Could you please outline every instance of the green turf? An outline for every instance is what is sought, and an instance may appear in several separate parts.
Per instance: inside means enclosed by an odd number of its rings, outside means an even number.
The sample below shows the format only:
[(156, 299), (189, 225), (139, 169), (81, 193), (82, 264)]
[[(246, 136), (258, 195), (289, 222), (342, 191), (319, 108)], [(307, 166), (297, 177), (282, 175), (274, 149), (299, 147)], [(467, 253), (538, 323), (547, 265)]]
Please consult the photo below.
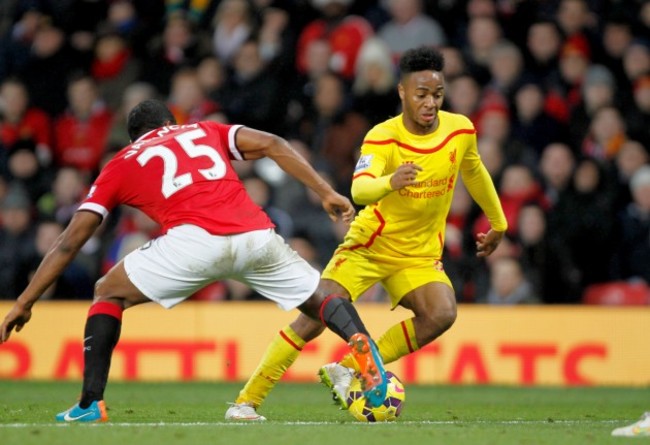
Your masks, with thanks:
[(330, 403), (325, 389), (317, 384), (280, 384), (260, 411), (271, 420), (262, 424), (226, 423), (223, 418), (228, 402), (234, 398), (240, 386), (232, 384), (188, 383), (176, 384), (110, 383), (106, 396), (111, 421), (106, 424), (85, 424), (59, 425), (53, 422), (54, 414), (72, 405), (81, 386), (77, 383), (25, 382), (0, 381), (0, 445), (66, 445), (73, 444), (96, 445), (253, 444), (276, 445), (305, 444), (397, 445), (434, 444), (502, 445), (547, 444), (552, 445), (615, 444), (631, 440), (637, 443), (648, 443), (643, 439), (614, 438), (609, 435), (613, 428), (637, 419), (643, 411), (650, 409), (650, 390), (625, 388), (515, 388), (459, 386), (407, 386), (407, 403), (398, 422), (386, 424), (360, 424)]

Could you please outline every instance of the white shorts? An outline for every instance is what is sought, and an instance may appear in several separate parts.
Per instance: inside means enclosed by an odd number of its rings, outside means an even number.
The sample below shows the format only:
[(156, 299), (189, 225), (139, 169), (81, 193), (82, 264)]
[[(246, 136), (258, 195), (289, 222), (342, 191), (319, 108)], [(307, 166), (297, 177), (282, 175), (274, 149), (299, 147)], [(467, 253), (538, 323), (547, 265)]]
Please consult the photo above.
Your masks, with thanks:
[(307, 300), (318, 286), (320, 274), (283, 241), (272, 229), (259, 230), (240, 234), (224, 236), (212, 235), (195, 225), (183, 225), (171, 229), (164, 235), (147, 243), (126, 256), (124, 262), (126, 272), (131, 282), (147, 297), (165, 307), (170, 308), (184, 300), (203, 287), (212, 282), (229, 278), (244, 283), (285, 310), (296, 308)]

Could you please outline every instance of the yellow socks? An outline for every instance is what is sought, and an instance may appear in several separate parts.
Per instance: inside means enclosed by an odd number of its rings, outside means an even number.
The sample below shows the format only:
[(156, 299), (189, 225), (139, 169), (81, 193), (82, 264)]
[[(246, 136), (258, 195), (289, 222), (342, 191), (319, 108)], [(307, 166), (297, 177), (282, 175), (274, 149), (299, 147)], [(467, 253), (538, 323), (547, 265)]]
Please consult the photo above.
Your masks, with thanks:
[[(415, 335), (415, 331), (412, 319), (407, 319), (391, 327), (381, 336), (377, 342), (378, 349), (384, 363), (387, 364), (397, 360), (401, 357), (406, 355), (419, 349)], [(351, 354), (348, 354), (341, 360), (340, 365), (352, 368), (358, 371), (358, 366)]]
[(290, 326), (285, 326), (274, 338), (268, 347), (260, 363), (240, 393), (235, 403), (247, 403), (257, 407), (261, 404), (275, 385), (282, 377), (286, 371), (295, 361), (305, 344), (304, 340), (296, 334)]

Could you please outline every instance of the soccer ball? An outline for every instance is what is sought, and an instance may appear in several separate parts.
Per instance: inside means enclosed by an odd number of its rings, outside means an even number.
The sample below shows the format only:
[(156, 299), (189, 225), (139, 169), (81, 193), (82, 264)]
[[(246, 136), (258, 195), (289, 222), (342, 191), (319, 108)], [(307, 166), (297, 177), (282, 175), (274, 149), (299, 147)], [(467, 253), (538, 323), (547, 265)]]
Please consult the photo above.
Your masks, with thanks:
[(386, 371), (387, 385), (387, 395), (382, 405), (378, 407), (373, 407), (368, 403), (363, 394), (360, 380), (356, 378), (353, 381), (348, 392), (348, 412), (356, 419), (363, 422), (383, 422), (394, 421), (400, 415), (405, 399), (405, 390), (403, 385), (399, 378), (390, 371)]

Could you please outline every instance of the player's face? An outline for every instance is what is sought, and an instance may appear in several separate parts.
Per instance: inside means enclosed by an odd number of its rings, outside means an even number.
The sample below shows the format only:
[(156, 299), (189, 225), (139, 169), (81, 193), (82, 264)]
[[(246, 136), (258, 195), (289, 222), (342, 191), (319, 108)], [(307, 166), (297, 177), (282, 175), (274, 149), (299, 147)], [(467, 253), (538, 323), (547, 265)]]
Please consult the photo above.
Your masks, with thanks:
[(441, 72), (427, 70), (408, 74), (401, 79), (398, 89), (402, 104), (403, 112), (403, 121), (407, 129), (414, 134), (427, 134), (436, 130), (438, 126), (438, 112), (442, 106), (444, 95), (444, 80)]

